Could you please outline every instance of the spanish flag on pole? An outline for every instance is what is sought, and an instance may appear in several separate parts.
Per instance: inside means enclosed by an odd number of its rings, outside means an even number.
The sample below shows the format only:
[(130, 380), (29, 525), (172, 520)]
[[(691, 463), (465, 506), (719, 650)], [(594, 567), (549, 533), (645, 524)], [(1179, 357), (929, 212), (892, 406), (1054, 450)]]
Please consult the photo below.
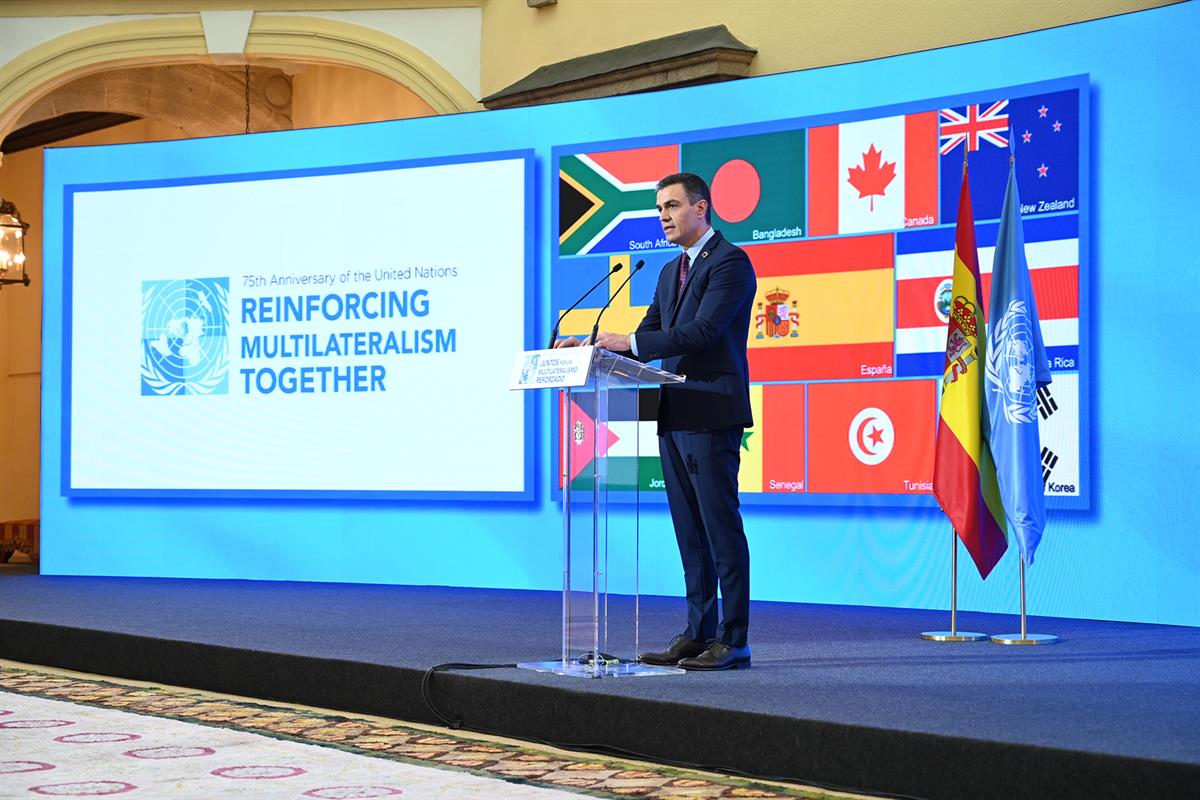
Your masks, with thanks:
[(937, 434), (933, 486), (938, 502), (972, 557), (982, 577), (986, 578), (1007, 548), (1005, 515), (1000, 497), (996, 470), (989, 444), (988, 411), (983, 391), (983, 367), (986, 362), (986, 333), (981, 296), (981, 285), (968, 180), (965, 163), (959, 204), (953, 269), (952, 304), (947, 335), (945, 366), (943, 374), (940, 417)]

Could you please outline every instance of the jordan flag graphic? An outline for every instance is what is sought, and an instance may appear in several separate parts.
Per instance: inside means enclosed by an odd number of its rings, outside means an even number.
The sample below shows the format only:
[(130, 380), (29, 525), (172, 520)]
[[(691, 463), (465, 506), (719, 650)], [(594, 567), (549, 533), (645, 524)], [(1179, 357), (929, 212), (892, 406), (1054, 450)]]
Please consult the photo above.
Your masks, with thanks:
[(809, 234), (815, 236), (892, 230), (938, 224), (938, 124), (936, 111), (814, 128), (809, 133)]
[[(571, 490), (591, 491), (598, 458), (605, 458), (606, 484), (610, 491), (662, 491), (664, 487), (662, 470), (658, 452), (657, 423), (658, 388), (648, 389), (614, 391), (609, 393), (608, 424), (599, 426), (600, 437), (596, 436), (595, 413), (596, 396), (585, 393), (575, 394), (569, 404), (570, 417), (564, 432)], [(564, 443), (560, 440), (560, 460)]]

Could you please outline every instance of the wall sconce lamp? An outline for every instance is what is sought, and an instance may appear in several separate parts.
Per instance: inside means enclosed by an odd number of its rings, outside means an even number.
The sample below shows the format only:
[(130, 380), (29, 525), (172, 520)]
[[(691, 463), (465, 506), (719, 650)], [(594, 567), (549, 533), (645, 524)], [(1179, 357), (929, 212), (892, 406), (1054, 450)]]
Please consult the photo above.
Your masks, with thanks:
[(30, 279), (25, 269), (26, 256), (24, 250), (25, 235), (30, 225), (22, 220), (18, 210), (12, 202), (0, 198), (0, 284), (13, 284), (18, 283), (28, 287)]

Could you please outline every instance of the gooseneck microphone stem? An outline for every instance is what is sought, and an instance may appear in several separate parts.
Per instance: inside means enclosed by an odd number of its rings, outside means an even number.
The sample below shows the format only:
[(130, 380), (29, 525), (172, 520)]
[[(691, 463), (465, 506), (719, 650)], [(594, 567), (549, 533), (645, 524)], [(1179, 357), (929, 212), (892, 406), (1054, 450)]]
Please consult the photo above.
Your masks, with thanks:
[[(558, 319), (553, 327), (546, 349), (552, 349), (559, 333), (559, 328), (565, 316), (573, 310), (611, 276), (619, 271), (623, 268), (623, 264), (618, 263), (599, 280), (570, 307), (563, 312)], [(640, 269), (641, 262), (638, 263)]]
[(600, 322), (604, 313), (619, 294), (622, 289), (630, 282), (632, 278), (645, 264), (644, 260), (639, 260), (630, 273), (618, 288), (610, 297), (598, 314), (591, 335), (591, 341), (594, 345), (598, 335)]

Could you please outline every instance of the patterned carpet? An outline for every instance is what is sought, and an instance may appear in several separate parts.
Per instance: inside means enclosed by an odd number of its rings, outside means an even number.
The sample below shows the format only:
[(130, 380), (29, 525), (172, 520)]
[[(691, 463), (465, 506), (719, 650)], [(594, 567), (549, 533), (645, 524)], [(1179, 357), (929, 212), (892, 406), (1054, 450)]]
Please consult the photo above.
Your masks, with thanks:
[(566, 798), (580, 794), (597, 797), (691, 798), (843, 798), (847, 795), (573, 753), (374, 718), (345, 716), (326, 711), (261, 703), (186, 690), (60, 672), (6, 662), (0, 665), (0, 797), (128, 795), (132, 797), (376, 798), (403, 795), (410, 798)]

